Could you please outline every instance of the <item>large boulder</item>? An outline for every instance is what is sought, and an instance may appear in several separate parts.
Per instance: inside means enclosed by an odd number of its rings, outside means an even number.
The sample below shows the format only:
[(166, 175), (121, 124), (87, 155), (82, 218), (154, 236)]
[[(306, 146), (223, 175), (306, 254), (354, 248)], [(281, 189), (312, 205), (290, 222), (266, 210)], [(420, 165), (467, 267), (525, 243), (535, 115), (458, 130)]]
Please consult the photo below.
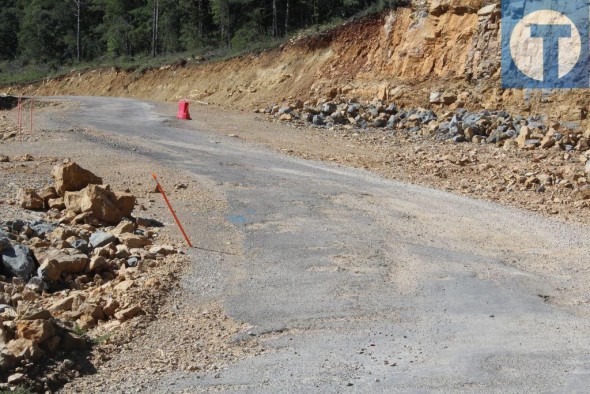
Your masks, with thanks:
[(3, 271), (7, 273), (11, 276), (15, 276), (27, 280), (31, 277), (35, 269), (36, 261), (32, 251), (27, 246), (18, 244), (4, 249), (1, 251), (1, 260)]
[(129, 217), (136, 202), (135, 197), (128, 193), (112, 192), (106, 187), (94, 185), (90, 185), (77, 192), (65, 192), (64, 201), (66, 208), (78, 214), (88, 212), (92, 213), (93, 217), (108, 223), (119, 223), (123, 217)]
[(52, 176), (55, 181), (55, 189), (61, 196), (65, 196), (65, 192), (72, 191), (79, 191), (91, 184), (98, 185), (102, 185), (102, 179), (91, 172), (81, 167), (74, 162), (70, 162), (66, 164), (56, 166), (52, 171)]

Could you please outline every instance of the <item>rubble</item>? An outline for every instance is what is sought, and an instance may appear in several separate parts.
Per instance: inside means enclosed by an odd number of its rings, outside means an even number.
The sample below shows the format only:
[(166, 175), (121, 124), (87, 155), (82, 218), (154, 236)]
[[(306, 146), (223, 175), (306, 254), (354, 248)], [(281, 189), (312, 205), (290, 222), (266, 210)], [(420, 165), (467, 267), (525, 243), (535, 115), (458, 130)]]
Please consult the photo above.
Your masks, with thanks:
[[(22, 220), (0, 221), (0, 322), (0, 341), (3, 345), (0, 355), (0, 387), (11, 387), (24, 384), (36, 391), (47, 390), (76, 371), (62, 362), (73, 352), (84, 351), (92, 346), (88, 332), (112, 330), (150, 313), (141, 303), (141, 297), (132, 294), (142, 294), (144, 281), (151, 283), (158, 278), (147, 274), (149, 268), (157, 266), (161, 261), (182, 252), (171, 245), (157, 245), (158, 230), (150, 227), (158, 222), (147, 219), (136, 220), (132, 216), (136, 198), (130, 193), (112, 191), (108, 185), (102, 185), (102, 179), (72, 162), (55, 167), (52, 174), (55, 180), (55, 187), (49, 187), (39, 192), (32, 189), (22, 189), (18, 199), (24, 209), (48, 210), (43, 219), (31, 221)], [(52, 373), (38, 376), (38, 362), (53, 365)]]
[[(459, 107), (454, 110), (438, 114), (432, 108), (420, 108), (404, 109), (393, 103), (377, 100), (361, 104), (357, 99), (347, 99), (342, 97), (331, 100), (314, 100), (305, 102), (301, 110), (294, 104), (284, 106), (272, 105), (261, 111), (281, 121), (296, 125), (309, 125), (332, 130), (347, 130), (352, 133), (382, 131), (386, 134), (404, 134), (416, 139), (449, 140), (455, 143), (494, 144), (509, 150), (516, 145), (510, 141), (515, 141), (519, 149), (529, 150), (558, 148), (565, 151), (574, 151), (584, 152), (590, 149), (589, 141), (580, 125), (567, 122), (548, 124), (538, 117), (527, 117), (511, 114), (505, 111), (495, 111), (483, 110), (475, 112)], [(451, 104), (456, 106), (458, 98), (456, 93), (433, 91), (428, 100), (434, 107), (447, 108)], [(291, 117), (287, 118), (280, 114), (288, 113)]]

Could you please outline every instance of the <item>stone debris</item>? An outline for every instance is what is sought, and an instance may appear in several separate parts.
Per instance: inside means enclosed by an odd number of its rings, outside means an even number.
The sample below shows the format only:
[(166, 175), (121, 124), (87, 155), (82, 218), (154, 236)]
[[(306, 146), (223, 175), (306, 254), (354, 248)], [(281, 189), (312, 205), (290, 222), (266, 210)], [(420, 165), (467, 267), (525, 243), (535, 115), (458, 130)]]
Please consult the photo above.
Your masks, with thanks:
[[(371, 133), (378, 129), (388, 134), (404, 134), (413, 138), (432, 139), (439, 141), (451, 141), (455, 143), (493, 144), (508, 150), (516, 147), (527, 150), (558, 148), (567, 152), (575, 151), (584, 152), (590, 150), (590, 134), (581, 129), (578, 124), (568, 123), (550, 123), (539, 117), (528, 117), (511, 114), (505, 111), (495, 111), (483, 110), (475, 112), (460, 108), (442, 113), (437, 113), (432, 109), (419, 108), (407, 109), (399, 107), (394, 103), (390, 103), (380, 100), (365, 103), (361, 103), (356, 99), (341, 98), (332, 100), (314, 100), (305, 102), (301, 110), (294, 104), (280, 106), (273, 105), (259, 111), (267, 114), (283, 122), (298, 125), (309, 125), (332, 130), (348, 130), (352, 133)], [(458, 96), (451, 92), (434, 91), (430, 94), (429, 101), (434, 107), (446, 108), (451, 104), (457, 105)], [(287, 119), (283, 114), (290, 114)]]
[[(143, 316), (148, 319), (151, 310), (142, 305), (141, 292), (154, 287), (152, 283), (160, 283), (157, 273), (151, 274), (150, 269), (182, 252), (173, 246), (156, 244), (160, 232), (151, 225), (162, 225), (150, 219), (136, 219), (131, 216), (136, 198), (130, 193), (112, 191), (108, 185), (102, 185), (102, 179), (72, 162), (55, 167), (52, 174), (56, 184), (39, 192), (32, 189), (24, 189), (19, 192), (19, 203), (24, 209), (45, 210), (44, 219), (32, 221), (18, 220), (0, 221), (0, 329), (0, 390), (25, 384), (35, 391), (49, 390), (60, 381), (69, 380), (78, 373), (67, 357), (73, 352), (83, 351), (91, 347), (90, 332), (110, 332)], [(37, 362), (51, 366), (43, 376), (38, 376)]]

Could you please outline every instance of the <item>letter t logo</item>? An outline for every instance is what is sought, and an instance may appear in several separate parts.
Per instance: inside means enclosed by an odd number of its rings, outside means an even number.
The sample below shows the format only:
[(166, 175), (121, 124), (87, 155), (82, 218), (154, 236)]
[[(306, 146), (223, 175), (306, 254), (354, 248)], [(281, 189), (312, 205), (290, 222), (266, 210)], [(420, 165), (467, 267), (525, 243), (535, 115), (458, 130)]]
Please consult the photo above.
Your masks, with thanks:
[(546, 24), (537, 24), (531, 26), (531, 38), (543, 38), (543, 81), (557, 81), (559, 78), (559, 39), (571, 37), (571, 25)]

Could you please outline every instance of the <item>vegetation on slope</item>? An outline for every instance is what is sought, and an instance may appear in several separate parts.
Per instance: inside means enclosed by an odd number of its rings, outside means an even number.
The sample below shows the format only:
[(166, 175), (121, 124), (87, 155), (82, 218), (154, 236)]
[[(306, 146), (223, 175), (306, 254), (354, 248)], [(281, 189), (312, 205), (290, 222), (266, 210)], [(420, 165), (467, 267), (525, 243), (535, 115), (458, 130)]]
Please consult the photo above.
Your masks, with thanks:
[(404, 0), (15, 0), (4, 0), (5, 4), (0, 9), (0, 78), (0, 84), (29, 82), (75, 70), (104, 66), (114, 66), (128, 68), (142, 68), (175, 62), (182, 58), (221, 58), (275, 46), (294, 34), (306, 29), (316, 31), (326, 25), (330, 26), (354, 15), (376, 12), (403, 4)]

